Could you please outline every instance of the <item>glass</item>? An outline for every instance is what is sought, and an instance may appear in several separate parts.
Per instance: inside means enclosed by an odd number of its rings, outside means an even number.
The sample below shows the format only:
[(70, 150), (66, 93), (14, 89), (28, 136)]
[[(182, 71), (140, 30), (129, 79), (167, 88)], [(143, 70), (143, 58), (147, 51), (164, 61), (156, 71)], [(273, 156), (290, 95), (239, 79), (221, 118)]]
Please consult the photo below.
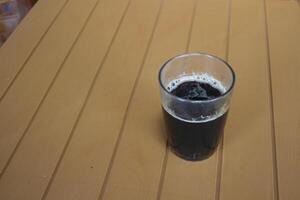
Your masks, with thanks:
[[(159, 80), (163, 114), (165, 119), (168, 141), (172, 151), (178, 156), (184, 159), (193, 161), (206, 159), (212, 155), (216, 150), (224, 129), (225, 124), (235, 80), (235, 75), (233, 70), (227, 62), (215, 56), (203, 53), (189, 53), (174, 57), (167, 61), (162, 67), (159, 72)], [(192, 82), (206, 85), (208, 84), (213, 91), (217, 90), (218, 96), (211, 98), (190, 99), (185, 97), (176, 96), (174, 91), (176, 91), (184, 83), (188, 85)], [(203, 91), (201, 90), (199, 94), (203, 92), (208, 94), (209, 90)]]

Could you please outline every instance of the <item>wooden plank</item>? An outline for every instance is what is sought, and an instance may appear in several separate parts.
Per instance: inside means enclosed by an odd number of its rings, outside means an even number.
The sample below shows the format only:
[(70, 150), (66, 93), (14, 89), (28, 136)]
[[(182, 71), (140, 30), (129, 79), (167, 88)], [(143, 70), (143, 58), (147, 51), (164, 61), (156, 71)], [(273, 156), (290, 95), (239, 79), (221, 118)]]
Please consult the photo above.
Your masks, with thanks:
[(189, 51), (195, 52), (196, 51), (204, 52), (218, 56), (226, 60), (226, 53), (228, 25), (229, 11), (229, 0), (198, 0), (195, 18), (194, 25), (192, 30), (192, 34)]
[(279, 198), (281, 200), (287, 199), (292, 200), (300, 199), (300, 192), (299, 188), (300, 182), (300, 143), (300, 114), (299, 112), (300, 108), (299, 104), (300, 100), (300, 59), (299, 55), (300, 49), (300, 15), (299, 2), (293, 1), (283, 1), (271, 2), (267, 1), (267, 12), (269, 39), (271, 72), (273, 97), (276, 146), (277, 151)]
[[(69, 199), (78, 198), (95, 199), (98, 194), (99, 190), (102, 186), (105, 175), (113, 149), (113, 145), (116, 141), (126, 107), (123, 106), (119, 99), (125, 100), (124, 91), (128, 91), (127, 86), (123, 90), (120, 85), (109, 80), (109, 75), (106, 80), (103, 70), (102, 75), (104, 76), (96, 84), (94, 91), (90, 99), (74, 134), (73, 138), (62, 162), (60, 169), (59, 169), (48, 194), (48, 199)], [(162, 34), (162, 40), (155, 43), (159, 45), (158, 43), (170, 37), (167, 34), (170, 27), (165, 25), (172, 21), (171, 30), (175, 30), (176, 19), (172, 20), (174, 8), (171, 7), (166, 14), (167, 19), (160, 26), (163, 31), (158, 32), (158, 36)], [(105, 90), (107, 84), (121, 89), (121, 94), (113, 94), (109, 91)], [(118, 66), (113, 63), (118, 60), (114, 59), (118, 52), (110, 60), (108, 66)], [(174, 42), (174, 35), (172, 40), (168, 40), (167, 44), (171, 45), (175, 48), (178, 44)], [(175, 33), (176, 39), (181, 38)], [(167, 46), (161, 45), (165, 48), (161, 51), (166, 50)], [(136, 59), (133, 54), (130, 59)], [(100, 91), (106, 91), (104, 94), (99, 92)], [(188, 14), (186, 8), (184, 14)], [(125, 86), (129, 84), (120, 84)], [(97, 110), (103, 110), (102, 113)], [(102, 134), (99, 130), (103, 130)], [(131, 16), (136, 18), (136, 15)], [(129, 94), (126, 98), (129, 99)], [(129, 62), (128, 67), (131, 66)], [(173, 49), (178, 49), (178, 47)]]
[(40, 0), (32, 9), (17, 27), (15, 31), (13, 32), (5, 43), (0, 49), (0, 99), (2, 99), (3, 95), (18, 73), (30, 57), (46, 34), (67, 3), (67, 0), (53, 0), (49, 1), (45, 0)]
[(11, 88), (8, 92), (5, 97), (0, 103), (0, 125), (1, 129), (0, 140), (0, 165), (1, 175), (6, 164), (18, 143), (22, 137), (25, 130), (33, 117), (49, 87), (55, 79), (56, 75), (58, 74), (62, 64), (71, 47), (78, 37), (79, 33), (85, 22), (89, 13), (95, 4), (96, 0), (80, 1), (82, 0), (72, 0), (66, 7), (63, 13), (58, 18), (28, 62), (22, 72), (15, 81)]
[(237, 80), (232, 101), (232, 105), (229, 118), (227, 122), (226, 133), (224, 138), (223, 155), (223, 163), (221, 183), (220, 199), (225, 200), (239, 199), (248, 200), (269, 200), (274, 199), (274, 192), (271, 127), (271, 111), (269, 89), (268, 65), (266, 41), (266, 32), (263, 0), (255, 1), (246, 1), (232, 0), (232, 14), (229, 50), (229, 60), (236, 72)]
[[(73, 137), (58, 169), (46, 195), (44, 199), (71, 199), (89, 199), (93, 200), (98, 198), (112, 154), (113, 149), (119, 133), (131, 92), (143, 61), (146, 50), (151, 39), (151, 34), (154, 27), (157, 16), (160, 6), (160, 0), (151, 1), (145, 0), (133, 0), (130, 5), (128, 12), (120, 29), (116, 39), (96, 81), (89, 99), (78, 123), (74, 130)], [(106, 6), (103, 8), (109, 10), (113, 9)], [(106, 23), (111, 23), (110, 20)]]
[[(181, 159), (174, 155), (173, 153), (169, 152), (167, 165), (161, 197), (162, 200), (180, 200), (184, 199), (189, 200), (197, 200), (201, 199), (210, 200), (215, 200), (216, 196), (217, 165), (218, 159), (217, 153), (207, 160), (199, 162), (188, 162)], [(210, 53), (225, 58), (226, 50), (228, 26), (228, 0), (202, 0), (197, 3), (196, 13), (193, 25), (189, 51), (200, 51)]]
[[(40, 109), (27, 133), (0, 182), (0, 199), (40, 199), (42, 196), (51, 178), (53, 172), (69, 136), (92, 82), (97, 70), (101, 68), (100, 64), (104, 58), (117, 27), (125, 9), (128, 1), (111, 0), (107, 0), (98, 4), (81, 36), (67, 60), (61, 72)], [(14, 193), (17, 189), (18, 193)], [(42, 177), (37, 179), (35, 177)]]
[(116, 151), (115, 157), (112, 161), (112, 167), (109, 174), (107, 183), (103, 189), (103, 193), (100, 199), (110, 200), (119, 199), (138, 200), (142, 199), (153, 200), (157, 199), (165, 154), (165, 143), (163, 123), (160, 102), (157, 75), (160, 66), (170, 57), (185, 51), (191, 23), (194, 4), (194, 0), (165, 0), (163, 6), (162, 15), (156, 31), (141, 75), (131, 101), (124, 127), (121, 133), (120, 143)]

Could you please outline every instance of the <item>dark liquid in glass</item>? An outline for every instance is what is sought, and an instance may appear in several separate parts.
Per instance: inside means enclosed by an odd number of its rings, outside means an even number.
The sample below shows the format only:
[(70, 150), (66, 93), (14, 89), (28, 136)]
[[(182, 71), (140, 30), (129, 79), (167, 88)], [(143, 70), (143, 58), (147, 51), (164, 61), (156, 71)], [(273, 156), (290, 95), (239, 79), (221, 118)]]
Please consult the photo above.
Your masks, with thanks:
[[(163, 109), (164, 116), (166, 123), (167, 127), (168, 141), (171, 148), (174, 153), (183, 159), (195, 161), (205, 159), (211, 156), (217, 148), (220, 139), (226, 122), (227, 112), (220, 116), (211, 120), (207, 121), (194, 121), (192, 122), (175, 117), (171, 115)], [(174, 89), (170, 92), (174, 95), (185, 99), (194, 100), (203, 100), (212, 99), (217, 97), (221, 95), (221, 92), (216, 88), (207, 83), (205, 83), (194, 81), (188, 81), (179, 85)], [(173, 109), (180, 109), (178, 106)]]

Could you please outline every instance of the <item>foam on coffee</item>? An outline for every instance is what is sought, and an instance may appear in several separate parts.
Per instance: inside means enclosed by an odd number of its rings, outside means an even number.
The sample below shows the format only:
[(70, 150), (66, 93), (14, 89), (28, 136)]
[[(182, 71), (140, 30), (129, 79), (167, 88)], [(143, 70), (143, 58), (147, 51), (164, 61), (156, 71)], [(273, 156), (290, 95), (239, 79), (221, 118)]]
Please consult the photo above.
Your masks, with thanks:
[[(213, 87), (218, 90), (223, 94), (226, 92), (226, 89), (220, 81), (216, 79), (212, 76), (206, 73), (201, 73), (203, 74), (198, 74), (186, 75), (184, 74), (178, 78), (173, 80), (168, 84), (166, 88), (170, 93), (174, 90), (181, 84), (185, 82), (194, 81), (210, 84)], [(219, 117), (223, 115), (228, 109), (228, 105), (226, 105), (213, 113), (210, 114), (212, 115), (206, 116), (200, 115), (199, 117), (195, 118), (191, 117), (191, 119), (185, 119), (179, 116), (177, 116), (175, 112), (171, 109), (170, 109), (168, 105), (164, 105), (163, 107), (165, 111), (174, 117), (180, 120), (191, 123), (202, 123), (214, 120)]]
[(222, 94), (226, 92), (226, 90), (225, 88), (220, 81), (216, 79), (212, 76), (206, 73), (202, 73), (202, 74), (183, 75), (178, 78), (173, 80), (167, 85), (166, 89), (170, 92), (176, 88), (177, 88), (177, 86), (185, 82), (192, 81), (196, 81), (209, 84), (213, 87), (219, 90)]

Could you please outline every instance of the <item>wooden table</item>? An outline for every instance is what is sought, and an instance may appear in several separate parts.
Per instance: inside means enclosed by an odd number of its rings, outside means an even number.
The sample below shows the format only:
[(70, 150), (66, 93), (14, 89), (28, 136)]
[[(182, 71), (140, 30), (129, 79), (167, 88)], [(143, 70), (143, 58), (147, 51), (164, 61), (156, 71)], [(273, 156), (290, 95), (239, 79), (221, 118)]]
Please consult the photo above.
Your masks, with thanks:
[[(290, 0), (61, 0), (40, 0), (0, 50), (0, 200), (18, 199), (23, 200), (158, 200), (300, 200), (300, 6), (299, 1)], [(170, 57), (188, 51), (200, 51), (218, 55), (231, 63), (238, 76), (223, 142), (218, 151), (210, 159), (200, 162), (188, 162), (175, 157), (166, 147), (157, 80), (158, 68)]]

